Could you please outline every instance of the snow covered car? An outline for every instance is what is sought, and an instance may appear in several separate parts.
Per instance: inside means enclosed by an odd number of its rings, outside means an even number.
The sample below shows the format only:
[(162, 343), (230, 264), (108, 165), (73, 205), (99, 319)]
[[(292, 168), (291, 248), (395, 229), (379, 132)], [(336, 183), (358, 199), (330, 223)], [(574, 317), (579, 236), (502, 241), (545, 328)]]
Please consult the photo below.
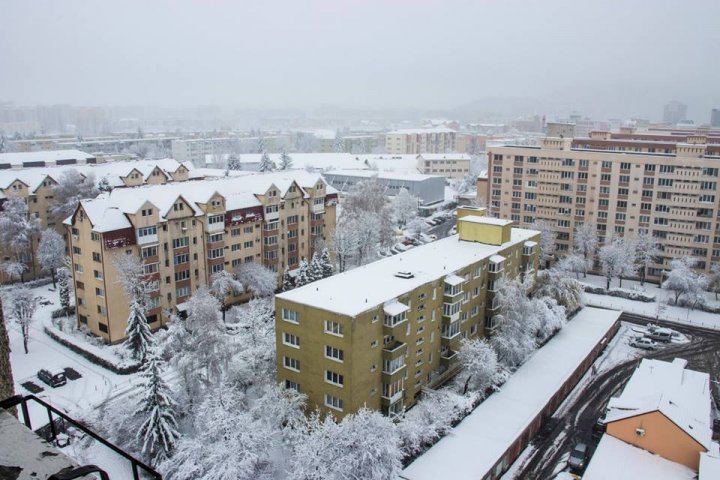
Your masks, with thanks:
[(639, 337), (634, 339), (630, 343), (630, 345), (636, 348), (644, 349), (649, 350), (655, 350), (657, 346), (655, 342), (649, 338), (645, 337)]
[(67, 381), (64, 370), (50, 368), (48, 369), (41, 369), (37, 375), (39, 379), (51, 387), (56, 388), (65, 385)]
[(657, 328), (650, 332), (646, 336), (653, 340), (666, 343), (670, 343), (675, 332), (673, 330), (666, 328)]
[(568, 460), (568, 464), (572, 469), (576, 470), (580, 470), (584, 469), (587, 459), (588, 453), (588, 449), (586, 443), (577, 443), (573, 449)]

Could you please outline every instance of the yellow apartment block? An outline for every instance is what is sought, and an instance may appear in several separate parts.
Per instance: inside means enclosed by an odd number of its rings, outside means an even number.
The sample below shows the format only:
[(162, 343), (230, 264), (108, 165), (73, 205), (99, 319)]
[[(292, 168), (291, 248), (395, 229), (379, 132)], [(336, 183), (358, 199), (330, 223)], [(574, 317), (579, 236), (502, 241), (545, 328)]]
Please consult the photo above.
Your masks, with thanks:
[[(109, 343), (123, 341), (129, 311), (128, 300), (119, 285), (114, 258), (124, 255), (135, 255), (142, 259), (148, 279), (158, 281), (158, 287), (146, 314), (152, 328), (158, 328), (168, 321), (167, 312), (182, 311), (184, 303), (197, 288), (208, 283), (213, 273), (224, 270), (233, 271), (244, 263), (257, 262), (277, 272), (279, 279), (286, 268), (296, 269), (301, 259), (310, 259), (316, 245), (334, 229), (337, 191), (327, 185), (319, 175), (300, 171), (291, 171), (193, 182), (189, 184), (170, 184), (116, 189), (95, 199), (81, 202), (74, 215), (66, 221), (73, 268), (78, 322)], [(227, 303), (234, 303), (247, 299), (242, 294), (227, 299)]]
[(498, 303), (496, 293), (505, 281), (521, 275), (535, 275), (538, 260), (537, 245), (539, 232), (511, 227), (510, 223), (476, 215), (465, 215), (458, 219), (458, 234), (276, 296), (276, 332), (278, 381), (309, 396), (309, 408), (317, 407), (341, 417), (364, 406), (393, 415), (414, 404), (423, 388), (432, 388), (457, 372), (457, 353), (462, 339), (490, 335), (497, 326)]

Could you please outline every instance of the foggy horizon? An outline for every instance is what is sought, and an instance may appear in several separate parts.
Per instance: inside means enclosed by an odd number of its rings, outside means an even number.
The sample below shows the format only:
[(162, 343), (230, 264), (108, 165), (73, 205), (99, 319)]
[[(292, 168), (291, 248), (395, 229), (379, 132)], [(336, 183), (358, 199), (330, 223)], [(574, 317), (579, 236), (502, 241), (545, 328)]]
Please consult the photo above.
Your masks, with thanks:
[(720, 67), (711, 60), (720, 43), (720, 32), (716, 27), (720, 3), (704, 0), (695, 2), (667, 1), (649, 3), (635, 0), (582, 3), (560, 0), (539, 3), (527, 1), (380, 1), (236, 3), (222, 0), (94, 3), (87, 1), (39, 1), (15, 2), (1, 0), (7, 20), (0, 31), (0, 67), (11, 74), (0, 75), (0, 100), (20, 105), (137, 106), (184, 108), (215, 106), (227, 109), (312, 110), (325, 107), (377, 111), (413, 109), (423, 111), (514, 114), (518, 103), (525, 114), (577, 113), (599, 117), (633, 116), (659, 120), (664, 103), (675, 99), (688, 105), (688, 117), (699, 123), (708, 121), (710, 109), (720, 107)]

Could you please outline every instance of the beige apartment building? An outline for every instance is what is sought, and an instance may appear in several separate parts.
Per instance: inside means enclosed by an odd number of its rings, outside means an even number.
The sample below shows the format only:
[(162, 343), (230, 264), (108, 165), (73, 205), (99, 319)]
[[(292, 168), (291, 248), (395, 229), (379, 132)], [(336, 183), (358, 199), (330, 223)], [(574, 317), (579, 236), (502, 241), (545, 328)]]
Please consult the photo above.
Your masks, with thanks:
[(519, 225), (530, 225), (538, 219), (552, 226), (557, 234), (556, 253), (561, 255), (571, 250), (575, 228), (587, 222), (596, 225), (601, 244), (612, 234), (632, 236), (642, 231), (651, 233), (658, 241), (662, 254), (647, 272), (648, 277), (658, 281), (672, 259), (687, 255), (696, 259), (698, 268), (707, 271), (711, 263), (720, 260), (720, 236), (718, 222), (720, 147), (713, 138), (697, 134), (676, 135), (673, 142), (666, 137), (654, 141), (647, 133), (614, 138), (615, 134), (595, 132), (588, 138), (563, 139), (559, 138), (544, 138), (538, 147), (522, 146), (493, 147), (489, 149), (489, 205), (493, 215), (511, 219)]
[(414, 404), (423, 388), (433, 388), (457, 371), (457, 354), (462, 339), (489, 335), (497, 326), (499, 304), (496, 293), (505, 280), (521, 275), (534, 275), (537, 267), (537, 246), (539, 232), (511, 227), (511, 222), (484, 216), (484, 209), (460, 208), (458, 215), (458, 234), (311, 284), (276, 296), (276, 336), (278, 381), (307, 395), (309, 400), (308, 407), (342, 417), (364, 406), (393, 415)]
[[(193, 182), (191, 188), (181, 184), (156, 185), (114, 190), (95, 199), (82, 202), (72, 217), (67, 220), (72, 258), (78, 321), (109, 343), (123, 341), (128, 315), (128, 300), (118, 283), (115, 260), (118, 256), (135, 255), (142, 259), (148, 279), (158, 282), (147, 317), (153, 330), (167, 323), (166, 311), (184, 311), (184, 303), (197, 288), (208, 284), (212, 274), (222, 270), (233, 271), (244, 263), (257, 262), (277, 272), (280, 280), (285, 268), (296, 269), (301, 259), (310, 259), (319, 240), (327, 238), (334, 227), (337, 191), (327, 185), (319, 175), (300, 171), (291, 171)], [(247, 296), (238, 295), (228, 299), (228, 303), (243, 301)]]
[(456, 151), (456, 141), (457, 133), (455, 130), (445, 127), (431, 127), (433, 128), (401, 129), (389, 132), (385, 136), (385, 153), (390, 154), (411, 154), (434, 153), (444, 153)]
[[(196, 177), (186, 166), (172, 159), (148, 161), (116, 162), (96, 165), (92, 164), (71, 164), (64, 166), (36, 167), (27, 167), (16, 170), (10, 169), (0, 171), (0, 208), (5, 199), (16, 196), (24, 199), (28, 205), (30, 216), (39, 219), (40, 229), (54, 228), (61, 234), (65, 236), (66, 244), (68, 244), (65, 228), (53, 219), (49, 212), (53, 197), (53, 190), (62, 174), (69, 169), (77, 170), (83, 177), (94, 173), (96, 181), (107, 180), (107, 188), (129, 187), (187, 181)], [(29, 267), (24, 279), (31, 279), (40, 275), (41, 269), (34, 258), (34, 251), (40, 238), (33, 241), (33, 253), (20, 259)], [(0, 245), (0, 261), (6, 261), (10, 258)], [(11, 280), (0, 272), (0, 284)]]
[(464, 178), (469, 174), (470, 170), (471, 157), (467, 154), (461, 153), (441, 153), (437, 154), (425, 153), (417, 156), (417, 168), (420, 173), (428, 175), (436, 175), (443, 176), (447, 178)]

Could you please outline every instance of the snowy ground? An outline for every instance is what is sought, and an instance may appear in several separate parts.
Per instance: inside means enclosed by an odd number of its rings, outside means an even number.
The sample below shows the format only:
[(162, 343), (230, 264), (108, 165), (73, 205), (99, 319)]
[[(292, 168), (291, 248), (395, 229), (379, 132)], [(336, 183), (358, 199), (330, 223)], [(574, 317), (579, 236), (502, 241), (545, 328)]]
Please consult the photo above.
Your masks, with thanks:
[[(50, 338), (43, 330), (44, 324), (50, 321), (51, 312), (59, 308), (58, 293), (51, 291), (52, 285), (34, 288), (35, 295), (41, 298), (40, 302), (49, 301), (49, 305), (39, 305), (30, 328), (29, 354), (24, 353), (20, 328), (14, 321), (7, 320), (11, 351), (10, 355), (16, 393), (26, 395), (31, 393), (20, 385), (28, 380), (44, 388), (37, 396), (57, 408), (75, 417), (80, 417), (87, 411), (95, 408), (107, 399), (132, 387), (137, 381), (137, 375), (117, 375), (92, 363)], [(83, 377), (54, 389), (37, 379), (37, 373), (40, 369), (49, 367), (58, 369), (73, 368)], [(31, 419), (34, 428), (47, 423), (47, 416), (36, 408), (31, 408)], [(6, 296), (6, 290), (1, 293)]]
[[(623, 289), (640, 291), (655, 296), (656, 301), (648, 303), (603, 295), (584, 293), (585, 304), (592, 306), (602, 307), (622, 310), (626, 312), (696, 326), (715, 329), (720, 329), (720, 315), (671, 305), (673, 293), (665, 289), (661, 289), (655, 284), (646, 283), (644, 287), (637, 281), (623, 280)], [(595, 275), (588, 275), (586, 279), (581, 277), (581, 282), (605, 288), (606, 281), (604, 277)], [(716, 301), (714, 293), (706, 292), (705, 297), (707, 305), (720, 305), (720, 302)], [(618, 280), (613, 280), (610, 288), (618, 288)]]

